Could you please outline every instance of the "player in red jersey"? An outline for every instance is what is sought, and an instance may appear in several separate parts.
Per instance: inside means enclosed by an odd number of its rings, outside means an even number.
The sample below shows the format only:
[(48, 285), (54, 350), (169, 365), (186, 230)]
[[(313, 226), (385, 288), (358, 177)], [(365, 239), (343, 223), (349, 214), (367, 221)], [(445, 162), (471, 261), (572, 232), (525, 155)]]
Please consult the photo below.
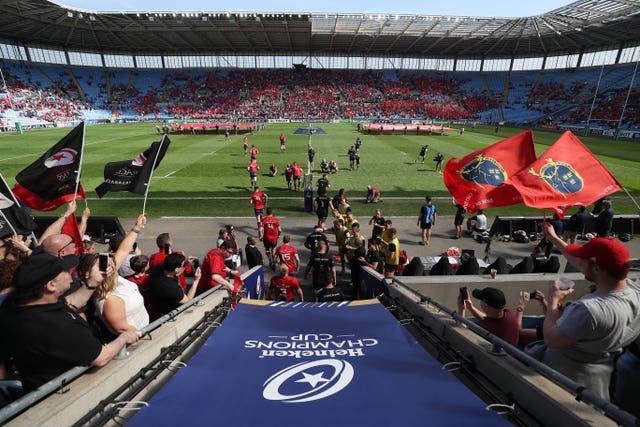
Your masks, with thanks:
[(256, 145), (252, 145), (250, 151), (250, 156), (252, 161), (255, 161), (257, 157), (259, 151), (257, 147), (254, 146)]
[(282, 232), (279, 220), (273, 216), (272, 208), (267, 206), (266, 212), (267, 214), (262, 221), (263, 235), (263, 241), (266, 253), (269, 260), (269, 264), (274, 271), (275, 269), (275, 250), (279, 237)]
[(303, 302), (303, 294), (299, 282), (297, 278), (288, 274), (288, 267), (284, 264), (280, 266), (280, 275), (271, 278), (270, 286), (268, 288), (266, 298), (281, 301), (285, 301), (290, 302), (295, 300), (294, 291), (298, 294), (299, 300)]
[(265, 193), (259, 190), (260, 189), (256, 185), (254, 193), (250, 196), (250, 202), (254, 207), (254, 211), (257, 223), (258, 233), (259, 239), (262, 240), (262, 232), (263, 234), (262, 225), (262, 216), (268, 197)]
[(290, 235), (283, 235), (283, 244), (275, 249), (276, 258), (280, 264), (286, 265), (291, 275), (295, 274), (299, 268), (300, 263), (300, 259), (296, 248), (290, 245)]
[(245, 136), (243, 139), (243, 150), (244, 156), (246, 156), (248, 152), (248, 138)]
[(286, 137), (282, 132), (279, 138), (280, 142), (280, 149), (283, 153), (286, 149)]
[(252, 160), (248, 166), (247, 169), (249, 173), (250, 177), (251, 185), (254, 190), (257, 188), (257, 180), (258, 172), (260, 168), (258, 164), (255, 160), (252, 159)]
[(301, 186), (301, 179), (303, 172), (303, 171), (300, 165), (299, 165), (295, 162), (292, 163), (293, 176), (294, 190), (296, 191), (300, 190)]

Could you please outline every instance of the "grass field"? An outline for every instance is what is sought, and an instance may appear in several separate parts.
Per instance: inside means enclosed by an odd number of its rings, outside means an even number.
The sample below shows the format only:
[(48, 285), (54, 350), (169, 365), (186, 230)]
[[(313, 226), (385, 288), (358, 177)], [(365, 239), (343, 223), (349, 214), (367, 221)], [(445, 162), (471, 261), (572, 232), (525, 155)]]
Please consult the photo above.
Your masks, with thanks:
[[(460, 157), (523, 130), (502, 128), (497, 136), (493, 127), (466, 128), (462, 137), (456, 129), (445, 136), (397, 136), (359, 135), (354, 124), (318, 124), (326, 131), (327, 135), (312, 135), (312, 145), (317, 150), (313, 182), (318, 178), (321, 159), (336, 159), (341, 170), (330, 177), (330, 195), (344, 187), (356, 213), (361, 219), (370, 216), (376, 207), (381, 207), (385, 216), (416, 215), (425, 195), (434, 196), (440, 215), (450, 215), (454, 213), (441, 174), (434, 172), (433, 156), (441, 151), (447, 160), (451, 157)], [(171, 135), (172, 143), (164, 160), (156, 170), (151, 185), (146, 209), (149, 216), (250, 216), (254, 213), (248, 201), (251, 191), (246, 167), (250, 159), (242, 154), (242, 136), (231, 136), (229, 141), (224, 141), (224, 135)], [(98, 199), (93, 189), (103, 181), (103, 167), (107, 162), (134, 158), (158, 138), (153, 124), (89, 125), (86, 132), (82, 180), (93, 215), (116, 215), (122, 217), (134, 217), (142, 211), (143, 197), (125, 192), (109, 193), (102, 199)], [(261, 150), (257, 160), (261, 167), (258, 184), (270, 196), (270, 203), (279, 217), (305, 216), (302, 192), (288, 191), (283, 174), (286, 163), (296, 161), (307, 168), (307, 135), (293, 135), (299, 124), (268, 124), (264, 131), (249, 136), (249, 144), (254, 144)], [(42, 154), (71, 129), (34, 130), (23, 135), (0, 134), (0, 171), (11, 187), (15, 182), (15, 175)], [(640, 195), (640, 144), (632, 142), (580, 137), (582, 141), (591, 149), (636, 200)], [(360, 171), (349, 171), (347, 151), (358, 135), (363, 140)], [(534, 134), (538, 156), (559, 137), (559, 133), (535, 130)], [(490, 209), (489, 215), (539, 215), (540, 211), (519, 205), (511, 207)], [(617, 214), (630, 214), (638, 211), (622, 191), (614, 195), (614, 208)], [(378, 205), (364, 205), (367, 183), (380, 187), (385, 202)], [(420, 146), (427, 143), (430, 148), (425, 164), (414, 164)], [(287, 153), (280, 153), (278, 137), (282, 131), (287, 137)], [(273, 162), (278, 166), (280, 176), (268, 177), (268, 168)]]

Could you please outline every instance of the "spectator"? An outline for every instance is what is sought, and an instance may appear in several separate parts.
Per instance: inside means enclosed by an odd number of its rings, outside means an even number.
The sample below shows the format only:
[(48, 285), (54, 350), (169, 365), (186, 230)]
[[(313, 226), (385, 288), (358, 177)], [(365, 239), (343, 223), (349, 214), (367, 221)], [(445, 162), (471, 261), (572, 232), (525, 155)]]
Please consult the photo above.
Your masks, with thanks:
[(193, 283), (186, 294), (179, 284), (179, 277), (184, 271), (187, 265), (187, 261), (183, 254), (175, 253), (171, 253), (165, 258), (162, 264), (155, 266), (150, 272), (149, 276), (150, 320), (153, 321), (177, 308), (193, 299), (199, 286), (201, 274), (200, 268), (196, 269)]
[(472, 293), (473, 297), (480, 300), (480, 310), (475, 307), (467, 291), (467, 296), (464, 300), (458, 295), (458, 311), (461, 316), (465, 316), (465, 309), (468, 309), (477, 320), (479, 325), (483, 328), (515, 346), (518, 344), (519, 326), (515, 314), (506, 308), (506, 300), (502, 291), (496, 288), (491, 287), (487, 287), (483, 289), (474, 289)]
[(487, 228), (488, 221), (486, 216), (482, 210), (478, 210), (476, 215), (468, 219), (467, 224), (467, 229), (474, 238), (478, 233), (481, 234), (485, 232)]
[(136, 284), (140, 287), (144, 297), (144, 292), (143, 290), (147, 288), (148, 283), (149, 257), (145, 255), (138, 255), (131, 258), (130, 263), (131, 268), (134, 273), (131, 275), (126, 277), (126, 279)]
[(596, 237), (583, 245), (567, 244), (558, 237), (551, 224), (544, 222), (543, 233), (565, 256), (570, 263), (582, 272), (587, 280), (595, 283), (595, 292), (581, 297), (564, 310), (560, 318), (559, 303), (574, 289), (561, 290), (555, 282), (551, 284), (548, 294), (548, 307), (543, 326), (546, 347), (542, 353), (542, 361), (603, 398), (608, 399), (610, 380), (615, 362), (615, 355), (640, 335), (640, 288), (626, 277), (633, 263), (626, 245), (616, 240)]
[[(544, 253), (545, 258), (549, 258), (551, 254), (553, 247), (553, 243), (543, 236), (543, 237), (533, 251), (532, 256), (537, 256), (541, 253)], [(559, 217), (557, 213), (554, 213), (552, 219), (547, 222), (553, 226), (556, 235), (561, 236), (563, 232), (563, 222)]]
[(245, 252), (247, 259), (247, 263), (249, 270), (256, 266), (263, 266), (264, 264), (262, 253), (260, 251), (256, 246), (257, 240), (255, 236), (247, 236), (247, 243), (245, 247)]
[(524, 311), (530, 300), (537, 300), (541, 305), (543, 314), (546, 314), (547, 308), (547, 302), (543, 293), (537, 289), (534, 292), (522, 291), (519, 294), (518, 304), (516, 308), (516, 316), (520, 330), (518, 342), (521, 347), (523, 347), (532, 342), (544, 339), (543, 334), (542, 324), (536, 326), (536, 328), (530, 328), (522, 329), (522, 320), (524, 315)]
[(76, 314), (75, 309), (66, 305), (61, 297), (69, 289), (71, 282), (70, 269), (77, 265), (78, 261), (76, 255), (54, 256), (44, 252), (33, 255), (19, 267), (14, 276), (15, 290), (0, 308), (0, 326), (4, 332), (0, 336), (0, 363), (7, 361), (10, 357), (14, 358), (25, 393), (29, 392), (74, 367), (87, 365), (104, 366), (127, 344), (133, 344), (140, 339), (139, 333), (131, 331), (123, 332), (116, 339), (105, 345), (94, 337), (88, 324)]
[(185, 291), (187, 286), (186, 281), (186, 277), (193, 277), (195, 270), (191, 264), (197, 259), (192, 256), (186, 256), (183, 251), (176, 250), (173, 246), (172, 238), (169, 233), (160, 233), (155, 240), (159, 251), (151, 255), (149, 259), (149, 270), (151, 270), (162, 263), (167, 256), (172, 253), (177, 253), (182, 255), (187, 259), (187, 263), (184, 269), (179, 276), (180, 287)]
[(580, 236), (584, 235), (584, 231), (586, 226), (592, 219), (591, 215), (586, 212), (586, 206), (579, 206), (578, 212), (573, 214), (569, 219), (564, 232), (564, 238), (565, 242), (570, 243), (575, 243), (577, 235), (581, 235)]
[(300, 302), (304, 300), (302, 291), (297, 278), (288, 274), (289, 270), (286, 264), (282, 264), (280, 267), (280, 274), (271, 278), (270, 285), (267, 290), (266, 298), (269, 300), (284, 301), (290, 302), (295, 300), (294, 291), (298, 296)]
[(612, 231), (614, 215), (614, 211), (612, 207), (611, 199), (606, 199), (602, 201), (602, 210), (595, 219), (594, 226), (595, 224), (595, 230), (597, 237), (609, 237)]
[(225, 259), (234, 254), (234, 242), (227, 240), (222, 243), (220, 247), (211, 250), (206, 254), (202, 264), (202, 279), (198, 285), (198, 292), (200, 293), (219, 285), (231, 292), (234, 290), (234, 284), (227, 280), (227, 274), (234, 276), (240, 272), (229, 267), (225, 263)]

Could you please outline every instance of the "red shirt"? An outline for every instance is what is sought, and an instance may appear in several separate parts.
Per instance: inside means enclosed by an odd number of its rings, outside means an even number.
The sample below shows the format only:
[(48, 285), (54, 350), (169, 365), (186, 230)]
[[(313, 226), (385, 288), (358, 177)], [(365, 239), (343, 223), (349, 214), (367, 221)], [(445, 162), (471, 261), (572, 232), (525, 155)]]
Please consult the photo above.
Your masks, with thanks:
[(256, 156), (257, 158), (258, 150), (256, 147), (252, 147), (250, 151), (250, 153), (251, 157), (255, 158)]
[(253, 205), (254, 205), (254, 209), (264, 209), (265, 205), (264, 201), (265, 197), (266, 196), (264, 192), (257, 190), (251, 195), (250, 200)]
[(296, 270), (296, 266), (294, 262), (295, 256), (297, 253), (297, 249), (287, 243), (286, 243), (276, 248), (276, 255), (280, 260), (280, 262), (286, 265), (291, 273)]
[(296, 177), (300, 177), (302, 174), (302, 169), (299, 164), (298, 166), (297, 164), (292, 166), (293, 172), (293, 176)]
[(280, 232), (279, 231), (280, 227), (280, 223), (278, 219), (271, 215), (264, 217), (262, 224), (264, 231), (264, 238), (266, 241), (273, 242), (278, 240)]
[(283, 144), (286, 142), (286, 138), (285, 135), (281, 135), (280, 138), (280, 143)]
[(251, 162), (248, 166), (247, 168), (249, 172), (257, 173), (259, 169), (259, 164), (258, 166), (257, 162)]
[(519, 330), (518, 322), (514, 313), (507, 309), (505, 309), (502, 318), (499, 319), (487, 318), (478, 321), (478, 325), (497, 336), (515, 346), (518, 344)]
[[(159, 252), (152, 254), (149, 259), (149, 271), (158, 264), (162, 264), (167, 255), (163, 251), (159, 251)], [(184, 271), (179, 277), (180, 286), (184, 291), (187, 287), (186, 283), (185, 274), (189, 275), (194, 271), (189, 263)], [(181, 251), (175, 251), (174, 253), (182, 254), (186, 259), (186, 255)]]
[(380, 190), (375, 187), (371, 187), (372, 194), (375, 196), (379, 196), (380, 194)]
[(290, 179), (293, 173), (293, 169), (291, 167), (287, 167), (285, 170), (285, 175), (286, 179)]
[(225, 278), (226, 276), (225, 270), (226, 268), (224, 256), (221, 249), (216, 248), (211, 250), (206, 254), (201, 267), (201, 278), (198, 284), (198, 292), (202, 292), (218, 285), (212, 278), (212, 274), (218, 274)]
[(149, 274), (145, 274), (139, 277), (135, 277), (135, 275), (127, 276), (126, 279), (136, 284), (141, 288), (145, 288), (149, 279)]
[(294, 290), (300, 289), (300, 285), (298, 279), (293, 276), (288, 276), (284, 277), (280, 276), (275, 276), (271, 278), (270, 287), (270, 292), (274, 300), (279, 300), (281, 296), (285, 296), (289, 302), (294, 300)]

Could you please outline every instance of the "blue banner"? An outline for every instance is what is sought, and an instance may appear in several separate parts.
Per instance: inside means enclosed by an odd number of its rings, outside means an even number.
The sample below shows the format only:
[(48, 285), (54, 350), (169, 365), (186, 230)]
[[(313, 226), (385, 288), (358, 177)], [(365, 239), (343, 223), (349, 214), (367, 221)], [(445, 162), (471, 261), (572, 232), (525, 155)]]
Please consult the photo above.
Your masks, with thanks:
[(428, 354), (383, 306), (375, 300), (328, 303), (286, 303), (266, 301), (242, 301), (195, 356), (151, 399), (149, 408), (144, 408), (128, 423), (133, 426), (257, 426), (261, 427), (304, 426), (318, 427), (355, 426), (449, 426), (456, 425), (493, 426), (510, 425), (503, 418), (485, 409), (485, 404)]
[(265, 293), (264, 274), (264, 270), (262, 266), (257, 266), (247, 272), (242, 274), (242, 277), (245, 288), (243, 295), (244, 298), (251, 299), (263, 299)]

